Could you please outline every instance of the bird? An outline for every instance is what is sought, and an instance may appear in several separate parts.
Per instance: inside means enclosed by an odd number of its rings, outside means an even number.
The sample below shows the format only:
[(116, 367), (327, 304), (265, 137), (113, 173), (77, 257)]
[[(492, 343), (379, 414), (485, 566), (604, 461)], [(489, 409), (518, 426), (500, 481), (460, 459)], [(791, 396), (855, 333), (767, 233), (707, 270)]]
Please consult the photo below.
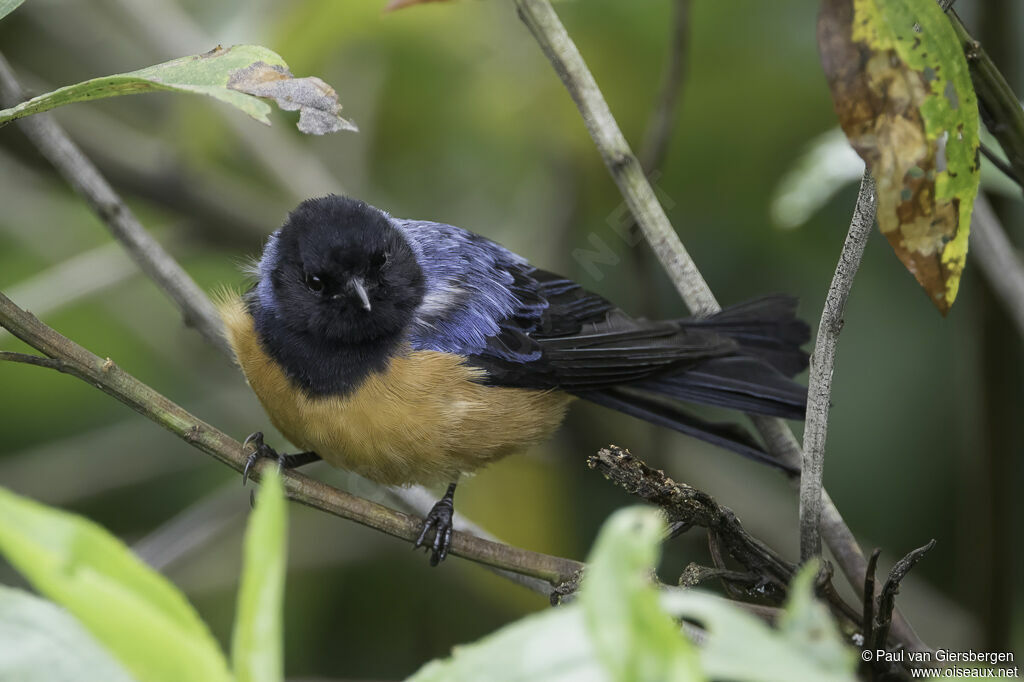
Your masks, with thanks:
[(398, 218), (355, 198), (333, 194), (304, 200), (268, 238), (252, 273), (256, 280), (246, 292), (224, 295), (217, 305), (236, 361), (272, 423), (301, 452), (278, 454), (257, 431), (244, 441), (248, 457), (242, 481), (260, 458), (274, 459), (282, 469), (321, 460), (387, 485), (448, 487), (426, 516), (414, 547), (425, 547), (434, 566), (450, 552), (455, 489), (461, 478), (494, 461), (546, 440), (559, 427), (571, 402), (579, 398), (691, 436), (786, 470), (746, 429), (734, 423), (710, 421), (684, 409), (681, 403), (696, 403), (791, 419), (803, 419), (807, 389), (791, 378), (807, 366), (808, 326), (796, 317), (796, 299), (781, 295), (766, 296), (730, 307), (710, 317), (657, 320), (634, 317), (578, 283), (530, 264), (525, 258), (478, 234), (445, 223)]

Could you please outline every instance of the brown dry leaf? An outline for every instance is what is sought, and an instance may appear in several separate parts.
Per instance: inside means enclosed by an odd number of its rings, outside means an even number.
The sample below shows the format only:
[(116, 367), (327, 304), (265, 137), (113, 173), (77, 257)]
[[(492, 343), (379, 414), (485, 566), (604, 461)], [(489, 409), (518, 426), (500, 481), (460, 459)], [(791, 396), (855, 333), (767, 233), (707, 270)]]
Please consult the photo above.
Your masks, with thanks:
[(955, 299), (966, 256), (969, 221), (978, 183), (978, 122), (977, 105), (966, 64), (949, 22), (932, 0), (824, 0), (818, 28), (819, 49), (841, 125), (854, 149), (863, 157), (877, 182), (879, 225), (902, 262), (925, 289), (938, 309), (945, 315)]
[(300, 112), (298, 127), (303, 133), (320, 135), (345, 130), (357, 130), (356, 125), (338, 115), (341, 108), (335, 90), (317, 77), (294, 78), (286, 66), (272, 65), (262, 61), (257, 61), (232, 73), (227, 83), (227, 88), (255, 96), (274, 99), (282, 110)]

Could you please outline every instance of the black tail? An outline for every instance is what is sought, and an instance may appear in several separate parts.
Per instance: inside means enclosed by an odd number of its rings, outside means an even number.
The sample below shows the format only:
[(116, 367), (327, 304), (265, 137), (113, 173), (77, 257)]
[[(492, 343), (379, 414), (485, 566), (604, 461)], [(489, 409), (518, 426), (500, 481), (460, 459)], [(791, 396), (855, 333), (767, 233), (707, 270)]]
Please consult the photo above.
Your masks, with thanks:
[(777, 467), (789, 473), (798, 473), (798, 471), (769, 454), (748, 431), (736, 424), (709, 421), (696, 416), (675, 405), (666, 404), (624, 389), (605, 389), (600, 391), (581, 392), (575, 393), (580, 397), (600, 405), (660, 426), (666, 427), (735, 452), (751, 459)]
[(728, 408), (745, 412), (792, 419), (804, 419), (807, 389), (789, 378), (806, 368), (809, 356), (799, 347), (810, 339), (809, 326), (795, 317), (796, 299), (784, 296), (768, 296), (730, 307), (711, 317), (699, 320), (686, 319), (676, 321), (681, 328), (699, 328), (731, 338), (740, 346), (736, 354), (707, 360), (681, 371), (611, 389), (578, 393), (580, 397), (656, 424), (667, 427), (788, 471), (793, 471), (765, 451), (755, 438), (739, 425), (707, 421), (665, 402), (663, 398)]
[(791, 377), (804, 370), (808, 363), (808, 354), (800, 348), (810, 340), (810, 329), (806, 322), (796, 317), (797, 298), (791, 296), (779, 295), (769, 295), (732, 306), (710, 317), (702, 319), (683, 319), (676, 321), (681, 328), (697, 328), (710, 330), (735, 340), (746, 354), (762, 359), (786, 376)]

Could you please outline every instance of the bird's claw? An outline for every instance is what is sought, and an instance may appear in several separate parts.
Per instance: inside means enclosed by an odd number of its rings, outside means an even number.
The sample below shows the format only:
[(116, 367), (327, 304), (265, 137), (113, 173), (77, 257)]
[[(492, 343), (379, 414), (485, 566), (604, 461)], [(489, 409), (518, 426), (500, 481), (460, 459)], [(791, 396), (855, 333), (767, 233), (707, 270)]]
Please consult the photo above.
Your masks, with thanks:
[(435, 567), (446, 558), (450, 549), (453, 530), (453, 503), (450, 498), (446, 497), (435, 504), (425, 519), (420, 533), (414, 545), (414, 550), (424, 546), (428, 534), (433, 528), (434, 536), (432, 544), (427, 548), (431, 550), (430, 565)]
[(272, 459), (277, 461), (279, 470), (283, 467), (283, 458), (271, 447), (265, 444), (263, 440), (263, 433), (258, 431), (249, 435), (242, 444), (243, 454), (250, 445), (254, 447), (247, 459), (243, 470), (242, 485), (246, 485), (253, 468), (260, 459)]

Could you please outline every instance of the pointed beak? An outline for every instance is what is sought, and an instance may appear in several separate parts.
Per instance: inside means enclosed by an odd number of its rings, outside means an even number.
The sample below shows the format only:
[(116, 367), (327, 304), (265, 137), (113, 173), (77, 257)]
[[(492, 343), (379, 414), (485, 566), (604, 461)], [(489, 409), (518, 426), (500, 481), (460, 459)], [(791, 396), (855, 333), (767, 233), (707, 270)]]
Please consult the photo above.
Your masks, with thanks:
[(357, 277), (350, 280), (349, 285), (352, 290), (353, 290), (360, 300), (365, 311), (371, 311), (371, 305), (362, 279)]

